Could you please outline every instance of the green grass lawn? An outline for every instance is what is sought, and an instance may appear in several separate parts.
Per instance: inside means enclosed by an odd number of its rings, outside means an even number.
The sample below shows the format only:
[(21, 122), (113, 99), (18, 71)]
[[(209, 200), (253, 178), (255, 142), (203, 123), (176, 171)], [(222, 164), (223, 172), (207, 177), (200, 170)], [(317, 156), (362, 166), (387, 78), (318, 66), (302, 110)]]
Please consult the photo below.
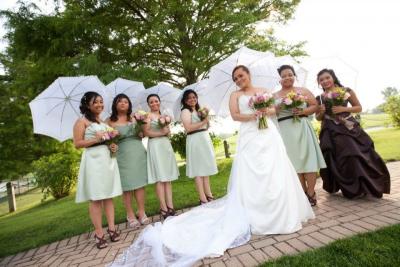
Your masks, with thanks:
[(381, 156), (385, 161), (395, 161), (400, 160), (400, 128), (389, 128), (387, 129), (370, 132), (369, 134), (374, 141), (376, 150)]
[(359, 235), (346, 239), (336, 241), (324, 247), (318, 249), (312, 250), (293, 256), (285, 256), (273, 261), (264, 263), (261, 267), (291, 267), (298, 266), (305, 267), (309, 266), (316, 267), (334, 266), (343, 267), (364, 267), (387, 266), (400, 266), (400, 225), (394, 225), (377, 231)]
[(373, 127), (385, 127), (389, 125), (390, 123), (390, 119), (388, 114), (384, 113), (381, 113), (377, 114), (361, 114), (361, 124), (364, 129), (370, 128)]
[[(35, 188), (23, 194), (19, 195), (16, 196), (17, 209), (19, 213), (20, 212), (29, 209), (37, 205), (41, 202), (42, 196), (43, 196), (41, 190), (37, 188)], [(3, 216), (9, 212), (9, 208), (8, 204), (7, 199), (3, 199), (0, 203), (0, 221)], [(50, 196), (48, 200), (52, 199)]]
[[(75, 194), (60, 200), (55, 200), (49, 197), (46, 201), (41, 202), (42, 195), (39, 189), (36, 189), (17, 197), (17, 205), (18, 211), (12, 214), (5, 214), (8, 210), (8, 202), (0, 202), (0, 257), (15, 253), (45, 244), (86, 232), (92, 229), (91, 223), (88, 214), (88, 203), (76, 204), (74, 201)], [(375, 142), (376, 149), (385, 161), (396, 160), (400, 160), (400, 129), (391, 128), (369, 133)], [(198, 199), (195, 187), (194, 182), (184, 176), (185, 170), (185, 166), (180, 166), (181, 178), (173, 183), (174, 201), (176, 209), (198, 205)], [(219, 174), (212, 177), (211, 180), (213, 191), (216, 197), (223, 196), (226, 192), (226, 188), (232, 160), (230, 159), (218, 160)], [(147, 193), (146, 202), (146, 210), (148, 215), (152, 215), (158, 213), (158, 203), (154, 191), (154, 186), (149, 186), (145, 188)], [(114, 201), (116, 209), (116, 222), (119, 223), (125, 221), (125, 214), (122, 202), (121, 197), (117, 197)], [(231, 144), (230, 152), (235, 153), (235, 143), (237, 136), (232, 136), (227, 140)], [(223, 156), (223, 146), (216, 149), (216, 155)]]
[[(236, 153), (236, 143), (238, 136), (237, 134), (226, 139), (227, 142), (229, 147), (229, 151), (231, 155), (235, 153)], [(215, 149), (215, 153), (217, 158), (221, 158), (225, 157), (225, 155), (223, 143)]]

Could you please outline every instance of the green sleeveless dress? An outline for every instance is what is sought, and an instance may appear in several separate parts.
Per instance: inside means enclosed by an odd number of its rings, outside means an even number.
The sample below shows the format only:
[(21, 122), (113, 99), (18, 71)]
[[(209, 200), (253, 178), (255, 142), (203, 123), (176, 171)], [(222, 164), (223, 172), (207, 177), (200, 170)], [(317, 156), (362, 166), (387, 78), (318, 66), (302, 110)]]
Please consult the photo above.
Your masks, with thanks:
[(135, 123), (130, 123), (123, 126), (118, 126), (114, 127), (120, 132), (120, 138), (118, 143), (117, 160), (120, 174), (122, 189), (124, 191), (129, 191), (143, 187), (148, 184), (147, 171), (147, 158), (146, 151), (140, 138), (136, 134), (134, 129)]
[[(118, 166), (116, 158), (110, 156), (110, 150), (105, 144), (96, 146), (85, 148), (82, 154), (78, 178), (78, 183), (77, 187), (76, 200), (77, 203), (84, 202), (90, 200), (92, 201), (112, 198), (121, 195), (122, 191)], [(106, 131), (107, 125), (103, 123), (93, 123), (86, 128), (84, 138), (85, 140), (94, 138), (97, 131)]]
[[(279, 121), (279, 119), (293, 115), (291, 110), (282, 110), (279, 111), (278, 117), (280, 132), (286, 148), (287, 153), (297, 173), (303, 173), (318, 172), (322, 168), (326, 168), (326, 166), (316, 135), (311, 124), (312, 116), (298, 118), (301, 121), (295, 121), (291, 118), (285, 120)], [(306, 108), (306, 103), (304, 103), (302, 108)]]
[[(199, 176), (208, 176), (216, 174), (218, 172), (213, 145), (210, 137), (208, 131), (203, 131), (188, 135), (187, 134), (186, 143), (186, 174), (189, 178), (193, 178)], [(192, 123), (196, 123), (201, 121), (201, 120), (196, 112), (191, 112), (191, 119)], [(206, 129), (206, 125), (202, 128)]]
[[(174, 151), (173, 150), (170, 141), (165, 135), (161, 137), (149, 138), (147, 149), (147, 161), (148, 183), (151, 184), (158, 182), (165, 182), (172, 181), (178, 179), (179, 175), (179, 171), (178, 169)], [(160, 131), (160, 128), (158, 124), (158, 120), (150, 120), (150, 128), (154, 131)]]

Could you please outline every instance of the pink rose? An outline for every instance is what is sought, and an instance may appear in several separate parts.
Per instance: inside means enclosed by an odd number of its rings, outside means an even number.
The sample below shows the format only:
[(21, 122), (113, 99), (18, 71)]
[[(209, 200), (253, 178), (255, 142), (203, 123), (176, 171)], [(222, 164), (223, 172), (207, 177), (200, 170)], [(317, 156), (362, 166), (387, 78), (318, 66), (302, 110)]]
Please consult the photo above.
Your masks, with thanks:
[(286, 98), (282, 101), (287, 105), (291, 105), (293, 102), (291, 99), (287, 98)]

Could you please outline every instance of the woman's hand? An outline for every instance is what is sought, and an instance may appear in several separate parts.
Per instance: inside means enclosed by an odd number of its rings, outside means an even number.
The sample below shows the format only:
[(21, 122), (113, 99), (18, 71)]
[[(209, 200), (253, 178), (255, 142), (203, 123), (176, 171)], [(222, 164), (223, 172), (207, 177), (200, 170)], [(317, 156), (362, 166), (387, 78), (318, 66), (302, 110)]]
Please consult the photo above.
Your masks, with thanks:
[(170, 128), (168, 127), (163, 127), (161, 130), (161, 131), (164, 135), (168, 135), (170, 132)]
[(116, 136), (119, 135), (119, 131), (117, 130), (113, 130), (112, 132), (112, 136)]
[(292, 114), (298, 116), (305, 115), (304, 110), (299, 108), (295, 108), (292, 110)]
[(260, 117), (264, 115), (263, 113), (258, 110), (257, 111), (256, 109), (254, 114), (250, 114), (250, 118), (249, 121), (256, 120)]
[(271, 116), (276, 114), (276, 109), (273, 107), (265, 107), (267, 108), (258, 109), (256, 113), (257, 114), (265, 116)]
[(98, 131), (95, 133), (95, 137), (98, 141), (99, 142), (104, 141), (104, 131)]
[(340, 113), (345, 112), (347, 111), (346, 107), (340, 106), (333, 106), (332, 109), (333, 114), (337, 114)]
[(320, 114), (324, 114), (326, 112), (326, 108), (324, 104), (321, 104), (319, 107), (319, 112)]
[(258, 111), (264, 114), (267, 114), (269, 109), (268, 107), (264, 107), (264, 108), (257, 109)]
[(114, 143), (111, 143), (109, 147), (112, 153), (116, 153), (118, 149), (118, 145)]

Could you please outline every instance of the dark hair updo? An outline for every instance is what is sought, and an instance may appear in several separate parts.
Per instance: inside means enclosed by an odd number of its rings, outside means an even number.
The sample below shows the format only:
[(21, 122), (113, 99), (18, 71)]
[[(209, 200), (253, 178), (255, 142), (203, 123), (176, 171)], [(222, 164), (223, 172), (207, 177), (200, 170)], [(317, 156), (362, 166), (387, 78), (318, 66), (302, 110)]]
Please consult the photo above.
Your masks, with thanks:
[[(191, 112), (192, 112), (192, 108), (186, 104), (186, 102), (190, 94), (194, 94), (196, 98), (197, 99), (198, 99), (198, 95), (197, 94), (194, 90), (190, 89), (189, 89), (185, 91), (184, 92), (181, 101), (181, 110), (187, 109)], [(195, 109), (197, 112), (200, 108), (198, 101), (197, 102), (195, 108)]]
[[(317, 77), (317, 83), (319, 83), (319, 78), (322, 74), (327, 73), (332, 76), (333, 80), (335, 85), (340, 87), (344, 87), (340, 82), (335, 73), (332, 69), (327, 69), (326, 68), (322, 69), (322, 70), (318, 72)], [(325, 91), (325, 90), (323, 87), (322, 89)]]
[(130, 121), (131, 121), (132, 108), (132, 104), (129, 98), (126, 94), (120, 93), (122, 94), (118, 94), (113, 100), (112, 107), (112, 112), (110, 118), (110, 120), (114, 122), (118, 120), (118, 116), (117, 105), (122, 99), (127, 99), (129, 106), (127, 112), (127, 120)]
[[(146, 100), (149, 105), (149, 99), (152, 97), (156, 97), (159, 101), (161, 104), (161, 100), (158, 94), (150, 94), (148, 95)], [(159, 114), (161, 114), (161, 110), (159, 110)]]
[(81, 113), (82, 114), (83, 114), (85, 118), (92, 122), (100, 123), (97, 121), (96, 116), (90, 109), (90, 104), (94, 102), (97, 97), (101, 97), (102, 99), (102, 96), (96, 92), (92, 91), (88, 91), (82, 96), (79, 108)]
[(232, 71), (232, 80), (234, 80), (234, 74), (238, 69), (242, 69), (244, 71), (248, 74), (250, 75), (250, 71), (249, 70), (246, 66), (242, 65), (237, 65)]
[(296, 76), (297, 76), (295, 71), (293, 67), (290, 65), (284, 65), (280, 66), (277, 70), (279, 74), (280, 77), (281, 75), (281, 74), (284, 70), (288, 69), (292, 71), (295, 77)]
[(149, 99), (152, 97), (157, 97), (160, 102), (161, 102), (161, 100), (158, 94), (149, 94), (146, 99), (146, 102), (149, 103)]

